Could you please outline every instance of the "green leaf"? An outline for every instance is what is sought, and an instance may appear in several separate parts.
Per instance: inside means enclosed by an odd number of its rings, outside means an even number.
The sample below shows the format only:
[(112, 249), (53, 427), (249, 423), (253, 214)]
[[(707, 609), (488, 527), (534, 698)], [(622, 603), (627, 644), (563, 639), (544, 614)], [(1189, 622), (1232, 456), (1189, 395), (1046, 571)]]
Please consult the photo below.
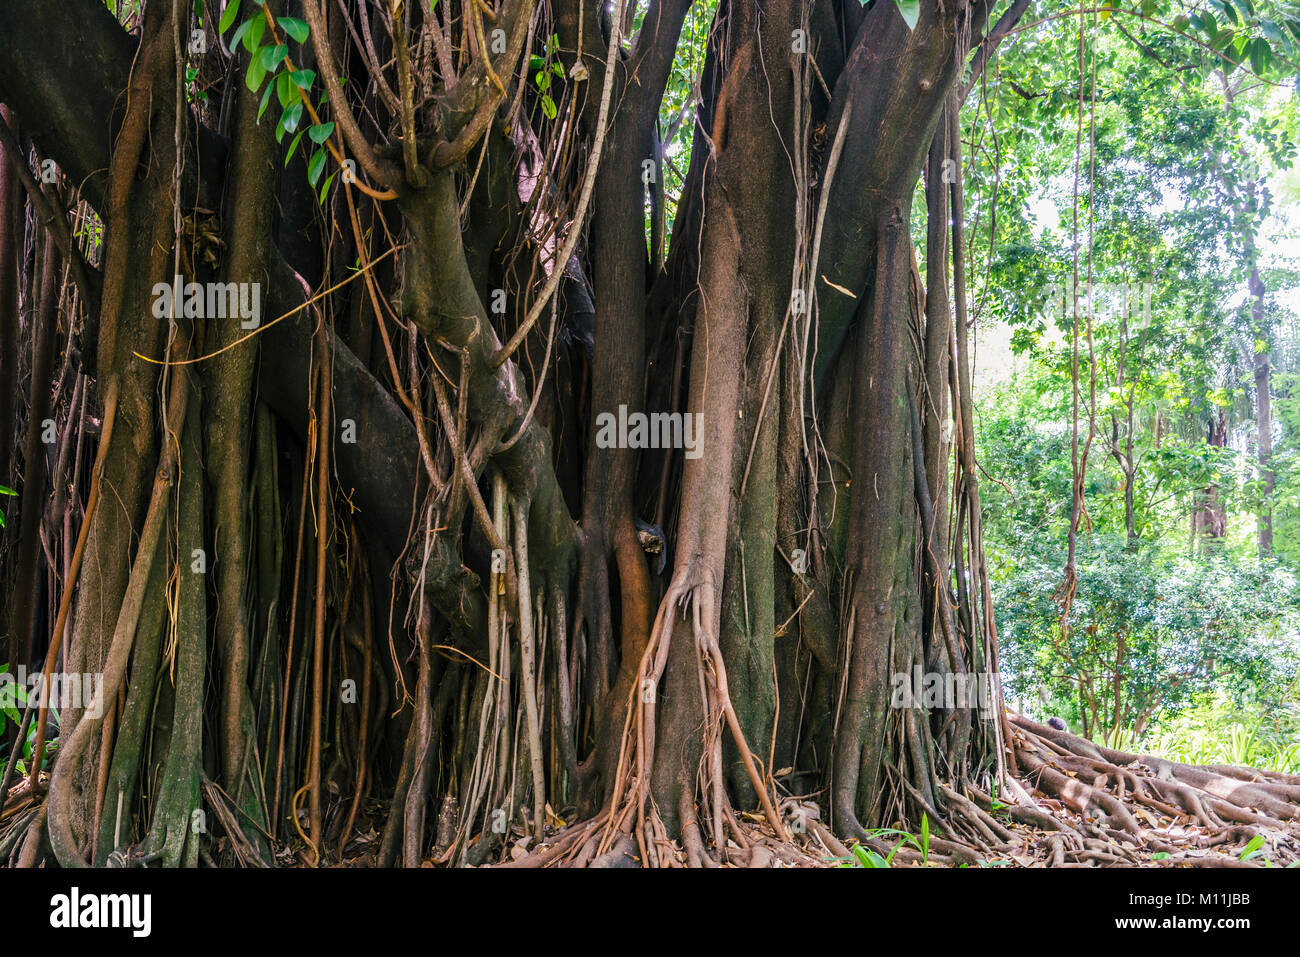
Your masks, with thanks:
[(233, 53), (236, 49), (240, 42), (248, 32), (252, 24), (253, 20), (246, 20), (237, 27), (229, 42), (229, 47)]
[(1261, 38), (1256, 38), (1250, 42), (1249, 56), (1252, 70), (1257, 75), (1263, 75), (1272, 61), (1272, 54), (1266, 41)]
[(928, 861), (929, 835), (929, 830), (928, 817), (924, 812), (921, 824), (921, 842), (922, 864)]
[(1259, 21), (1259, 26), (1264, 35), (1278, 44), (1284, 44), (1286, 41), (1286, 34), (1274, 21), (1265, 19)]
[(301, 129), (294, 137), (288, 149), (284, 164), (287, 167), (291, 161), (302, 137), (306, 131)]
[(1169, 858), (1170, 854), (1167, 852), (1157, 852), (1151, 855), (1151, 860), (1164, 860)]
[(288, 49), (286, 45), (282, 44), (272, 46), (270, 45), (262, 48), (259, 54), (260, 59), (266, 70), (270, 71), (276, 69), (280, 63), (287, 55)]
[(298, 69), (289, 74), (293, 82), (301, 89), (305, 91), (310, 89), (316, 78), (315, 71), (308, 69)]
[(548, 94), (544, 94), (542, 98), (542, 106), (543, 112), (548, 119), (552, 120), (556, 119), (558, 112), (555, 102)]
[(920, 0), (894, 0), (910, 31), (914, 29), (919, 19), (920, 9)]
[(305, 42), (309, 34), (309, 27), (307, 23), (300, 19), (289, 17), (282, 17), (277, 19), (277, 22), (294, 41), (301, 44)]
[(272, 86), (268, 84), (260, 102), (257, 117), (259, 122), (269, 103), (273, 88)]
[(290, 79), (288, 73), (282, 73), (276, 76), (275, 84), (276, 94), (279, 102), (282, 108), (287, 108), (292, 101), (292, 94), (296, 92)]
[(333, 121), (322, 124), (315, 124), (308, 129), (308, 135), (312, 141), (318, 145), (323, 144), (335, 130), (335, 125)]
[(1231, 45), (1230, 49), (1224, 51), (1224, 56), (1232, 65), (1234, 69), (1240, 64), (1245, 57), (1245, 51), (1248, 44), (1248, 38), (1242, 34), (1238, 34)]
[(245, 47), (251, 54), (255, 52), (259, 46), (263, 35), (265, 31), (266, 23), (265, 17), (257, 14), (249, 23), (248, 33), (243, 37)]
[(304, 106), (303, 101), (299, 100), (288, 107), (284, 112), (282, 119), (283, 126), (286, 132), (292, 133), (297, 130), (304, 110)]
[(336, 170), (326, 178), (321, 188), (319, 195), (319, 201), (322, 206), (326, 195), (333, 181), (338, 174), (338, 170)]
[(1265, 843), (1265, 839), (1263, 835), (1256, 835), (1243, 849), (1239, 856), (1239, 860), (1246, 861), (1262, 853), (1261, 849)]
[(219, 33), (223, 34), (229, 29), (236, 19), (240, 5), (240, 0), (232, 0), (226, 7), (220, 19), (218, 28)]
[(313, 154), (308, 165), (308, 180), (313, 187), (317, 184), (324, 166), (327, 154), (324, 149), (317, 149)]
[(16, 496), (18, 494), (15, 490), (4, 485), (0, 483), (0, 495)]
[[(249, 64), (245, 77), (246, 86), (253, 92), (257, 92), (260, 88), (266, 74), (266, 69), (263, 64), (261, 56), (254, 55)], [(273, 87), (267, 86), (267, 95), (259, 112), (259, 118)]]

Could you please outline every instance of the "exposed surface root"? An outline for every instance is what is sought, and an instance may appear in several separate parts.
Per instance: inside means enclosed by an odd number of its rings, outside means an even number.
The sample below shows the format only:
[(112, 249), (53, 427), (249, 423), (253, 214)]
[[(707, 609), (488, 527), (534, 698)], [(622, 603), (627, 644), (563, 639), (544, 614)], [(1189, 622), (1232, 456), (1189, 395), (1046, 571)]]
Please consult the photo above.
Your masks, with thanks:
[[(1014, 747), (1031, 805), (1017, 801), (995, 811), (1022, 826), (1016, 830), (1021, 844), (1010, 856), (1015, 863), (1194, 866), (1199, 867), (1285, 867), (1300, 860), (1300, 800), (1295, 777), (1252, 769), (1185, 765), (1152, 756), (1115, 751), (1016, 715), (1009, 715)], [(1050, 817), (1061, 833), (1030, 836), (1027, 828), (1045, 828)]]
[[(780, 838), (764, 812), (721, 809), (722, 848), (711, 818), (684, 796), (679, 805), (680, 837), (669, 836), (652, 800), (647, 800), (643, 826), (610, 830), (610, 808), (585, 821), (567, 824), (552, 814), (543, 841), (537, 842), (521, 817), (503, 841), (493, 840), (482, 859), (506, 867), (828, 867), (853, 862), (862, 851), (873, 852), (892, 866), (1169, 867), (1288, 867), (1300, 860), (1300, 784), (1296, 777), (1248, 768), (1185, 765), (1152, 756), (1114, 751), (1016, 715), (1008, 715), (1020, 778), (1010, 778), (992, 795), (972, 786), (941, 786), (941, 818), (927, 821), (924, 837), (918, 821), (865, 831), (858, 838), (842, 840), (822, 820), (816, 803), (786, 796), (777, 807), (785, 837)], [(24, 781), (12, 789), (0, 833), (0, 861), (19, 855), (38, 811)], [(350, 865), (370, 864), (366, 850), (358, 846)], [(224, 804), (208, 785), (208, 802), (221, 814)], [(228, 831), (238, 832), (233, 820), (222, 820)]]
[(675, 842), (657, 829), (653, 860), (647, 861), (633, 840), (616, 840), (598, 856), (578, 852), (604, 831), (608, 813), (565, 828), (503, 866), (513, 867), (594, 866), (812, 867), (835, 866), (853, 859), (855, 842), (897, 866), (1166, 867), (1287, 867), (1300, 860), (1300, 794), (1297, 777), (1249, 768), (1185, 765), (1152, 756), (1115, 751), (1009, 713), (1013, 749), (1023, 777), (1007, 781), (1001, 793), (987, 794), (974, 787), (942, 787), (943, 819), (927, 822), (928, 835), (923, 838), (917, 825), (865, 830), (865, 841), (842, 841), (819, 819), (816, 805), (786, 799), (779, 808), (790, 835), (780, 841), (762, 813), (726, 814), (727, 834), (721, 853), (686, 806), (682, 808), (683, 838)]

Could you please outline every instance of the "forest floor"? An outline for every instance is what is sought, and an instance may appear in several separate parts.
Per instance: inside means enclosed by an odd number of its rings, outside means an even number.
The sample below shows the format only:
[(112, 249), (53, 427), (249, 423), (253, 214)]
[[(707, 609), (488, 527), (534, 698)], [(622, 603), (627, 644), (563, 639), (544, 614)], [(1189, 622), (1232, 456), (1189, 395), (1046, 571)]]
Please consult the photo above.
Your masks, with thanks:
[[(787, 819), (806, 822), (788, 843), (777, 839), (761, 813), (737, 813), (719, 867), (839, 867), (850, 866), (1254, 868), (1300, 867), (1300, 777), (1242, 767), (1184, 765), (1154, 756), (1114, 751), (1013, 714), (1009, 718), (1017, 767), (1001, 795), (987, 795), (969, 787), (964, 794), (945, 788), (949, 819), (920, 829), (901, 825), (867, 831), (864, 840), (841, 842), (821, 820), (815, 804), (788, 799), (780, 806)], [(548, 836), (535, 846), (521, 824), (509, 836), (505, 867), (564, 866), (598, 821), (570, 823), (549, 813)], [(375, 856), (386, 808), (374, 801), (369, 824), (362, 822), (338, 866), (367, 867)], [(629, 837), (599, 857), (581, 862), (589, 867), (637, 867), (641, 856)], [(659, 858), (686, 867), (687, 854), (680, 846), (661, 847)], [(434, 855), (423, 866), (443, 866)], [(296, 856), (286, 850), (286, 865)]]
[[(793, 838), (781, 842), (761, 813), (739, 812), (731, 817), (720, 862), (705, 854), (706, 866), (743, 867), (1120, 867), (1243, 868), (1300, 867), (1300, 777), (1242, 767), (1185, 765), (1154, 756), (1115, 751), (1009, 713), (1015, 768), (1010, 768), (1002, 794), (987, 795), (968, 785), (959, 792), (940, 784), (946, 803), (946, 817), (917, 827), (903, 824), (868, 831), (857, 840), (838, 840), (812, 801), (786, 798), (779, 807)], [(507, 867), (638, 867), (643, 856), (629, 834), (606, 839), (598, 856), (578, 849), (591, 846), (605, 816), (574, 823), (548, 809), (546, 839), (534, 844), (521, 822), (489, 857)], [(388, 811), (385, 801), (369, 800), (340, 854), (327, 856), (332, 866), (365, 867), (374, 865)], [(297, 836), (276, 845), (276, 864), (283, 867), (306, 866), (311, 856)], [(11, 790), (4, 818), (12, 825), (35, 806), (25, 782)], [(675, 841), (657, 847), (660, 862), (686, 867), (689, 854)], [(447, 866), (452, 856), (447, 848), (435, 848), (421, 866)], [(219, 836), (207, 862), (230, 858), (229, 837)]]

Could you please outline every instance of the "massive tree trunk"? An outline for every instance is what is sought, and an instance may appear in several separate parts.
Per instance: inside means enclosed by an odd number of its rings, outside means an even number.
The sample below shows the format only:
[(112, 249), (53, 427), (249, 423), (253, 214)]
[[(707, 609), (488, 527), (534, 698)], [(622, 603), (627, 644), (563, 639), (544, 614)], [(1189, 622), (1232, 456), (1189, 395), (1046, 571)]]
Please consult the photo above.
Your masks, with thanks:
[[(948, 319), (947, 179), (932, 179), (928, 304), (908, 234), (912, 189), (925, 163), (961, 158), (948, 122), (934, 135), (985, 7), (926, 8), (914, 30), (888, 5), (846, 12), (791, 2), (720, 5), (710, 35), (694, 148), (667, 261), (651, 268), (638, 195), (661, 163), (654, 126), (688, 2), (654, 3), (628, 55), (607, 24), (575, 5), (550, 8), (564, 50), (581, 49), (587, 74), (560, 93), (564, 126), (534, 125), (544, 165), (522, 189), (516, 137), (480, 121), (499, 98), (473, 80), (515, 79), (534, 6), (504, 4), (495, 60), (470, 57), (417, 109), (405, 74), (369, 81), (401, 130), (437, 114), (439, 131), (414, 152), (373, 147), (388, 131), (337, 102), (338, 143), (357, 158), (359, 188), (332, 193), (322, 213), (339, 224), (362, 278), (250, 341), (233, 321), (155, 312), (151, 290), (172, 278), (266, 284), (269, 312), (284, 314), (327, 277), (299, 280), (275, 247), (311, 258), (270, 211), (298, 188), (270, 174), (277, 149), (241, 76), (252, 61), (240, 52), (213, 91), (226, 99), (177, 114), (177, 38), (190, 32), (164, 4), (148, 5), (132, 46), (102, 9), (80, 11), (96, 29), (55, 49), (19, 29), (0, 72), (5, 100), (42, 118), (30, 135), (53, 151), (105, 223), (94, 397), (110, 422), (89, 488), (113, 488), (112, 506), (92, 509), (72, 599), (67, 661), (110, 678), (105, 714), (62, 715), (68, 754), (54, 774), (49, 829), (62, 864), (133, 848), (183, 861), (195, 850), (168, 821), (207, 774), (253, 828), (214, 806), (241, 859), (268, 853), (260, 835), (308, 794), (307, 859), (346, 836), (364, 790), (396, 788), (380, 861), (425, 854), (427, 804), (450, 811), (438, 852), (484, 860), (507, 818), (526, 805), (540, 837), (543, 801), (577, 800), (598, 822), (587, 857), (634, 836), (648, 860), (666, 861), (660, 837), (680, 840), (691, 863), (717, 857), (740, 807), (761, 805), (779, 835), (778, 794), (799, 779), (827, 782), (837, 831), (926, 812), (944, 825), (939, 782), (997, 769), (985, 745), (968, 756), (969, 714), (952, 731), (939, 708), (890, 707), (890, 676), (918, 666), (966, 674), (991, 659), (977, 588), (952, 609), (945, 423), (964, 395), (953, 369), (965, 361)], [(92, 62), (130, 95), (99, 106), (112, 127), (81, 140), (66, 133), (82, 107), (59, 88), (27, 82), (42, 56)], [(645, 411), (684, 414), (695, 443), (649, 452), (595, 442), (600, 416)], [(337, 86), (340, 53), (332, 25), (310, 1), (302, 8), (314, 41), (290, 57)], [(363, 33), (381, 32), (401, 60), (409, 37), (455, 37), (455, 25), (405, 10), (401, 25), (369, 10)], [(409, 702), (392, 721), (336, 703), (326, 688), (357, 671), (369, 702), (373, 683)], [(154, 678), (172, 654), (211, 671), (215, 697)], [(561, 488), (551, 451), (555, 428), (577, 431), (585, 468)], [(289, 427), (287, 469), (274, 463), (275, 429), (253, 436), (258, 393)], [(157, 599), (174, 581), (208, 647), (193, 647)], [(154, 766), (178, 783), (148, 821), (135, 794)], [(204, 765), (186, 728), (197, 706), (213, 721), (219, 748)], [(455, 708), (452, 680), (435, 646), (478, 665)], [(378, 267), (373, 229), (404, 237), (396, 269)], [(168, 733), (150, 743), (147, 716), (154, 695), (174, 714)], [(576, 306), (589, 282), (594, 320), (588, 366)], [(393, 580), (389, 607), (355, 597), (364, 581)], [(569, 236), (591, 195), (586, 263)], [(548, 318), (536, 284), (550, 295), (563, 271), (562, 313)], [(358, 523), (337, 524), (329, 498), (361, 505)], [(671, 554), (671, 578), (659, 581), (645, 546)], [(492, 292), (507, 275), (524, 276), (502, 311)], [(583, 131), (592, 138), (591, 168), (567, 156)], [(206, 357), (165, 374), (151, 357)], [(333, 575), (330, 557), (361, 547), (363, 557)], [(175, 445), (199, 423), (203, 457)], [(331, 796), (353, 807), (345, 824), (328, 814)], [(406, 746), (376, 754), (373, 742), (406, 734)], [(479, 138), (495, 168), (470, 165)], [(815, 708), (800, 715), (801, 684), (813, 689)], [(511, 262), (520, 252), (534, 260), (532, 277)], [(430, 775), (444, 750), (455, 772)], [(370, 645), (387, 631), (390, 654)]]

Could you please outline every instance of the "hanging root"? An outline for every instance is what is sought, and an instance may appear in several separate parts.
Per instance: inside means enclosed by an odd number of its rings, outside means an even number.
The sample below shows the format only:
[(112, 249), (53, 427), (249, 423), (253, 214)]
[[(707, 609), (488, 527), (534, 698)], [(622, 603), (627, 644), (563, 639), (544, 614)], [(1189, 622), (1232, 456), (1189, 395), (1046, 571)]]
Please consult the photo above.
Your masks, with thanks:
[[(714, 619), (714, 585), (708, 573), (699, 574), (688, 567), (678, 570), (661, 604), (629, 695), (622, 739), (609, 807), (593, 823), (566, 830), (548, 846), (530, 855), (528, 866), (559, 863), (575, 866), (618, 866), (628, 863), (665, 867), (717, 867), (729, 847), (743, 860), (772, 860), (772, 852), (756, 853), (754, 832), (738, 822), (725, 794), (722, 751), (723, 725), (731, 734), (763, 811), (761, 829), (773, 835), (780, 846), (791, 840), (771, 794), (744, 739), (729, 696), (725, 666), (711, 624)], [(705, 716), (701, 727), (702, 749), (696, 781), (680, 781), (675, 797), (680, 843), (670, 836), (651, 792), (656, 727), (657, 691), (666, 670), (679, 607), (689, 619), (695, 645), (698, 685)]]

